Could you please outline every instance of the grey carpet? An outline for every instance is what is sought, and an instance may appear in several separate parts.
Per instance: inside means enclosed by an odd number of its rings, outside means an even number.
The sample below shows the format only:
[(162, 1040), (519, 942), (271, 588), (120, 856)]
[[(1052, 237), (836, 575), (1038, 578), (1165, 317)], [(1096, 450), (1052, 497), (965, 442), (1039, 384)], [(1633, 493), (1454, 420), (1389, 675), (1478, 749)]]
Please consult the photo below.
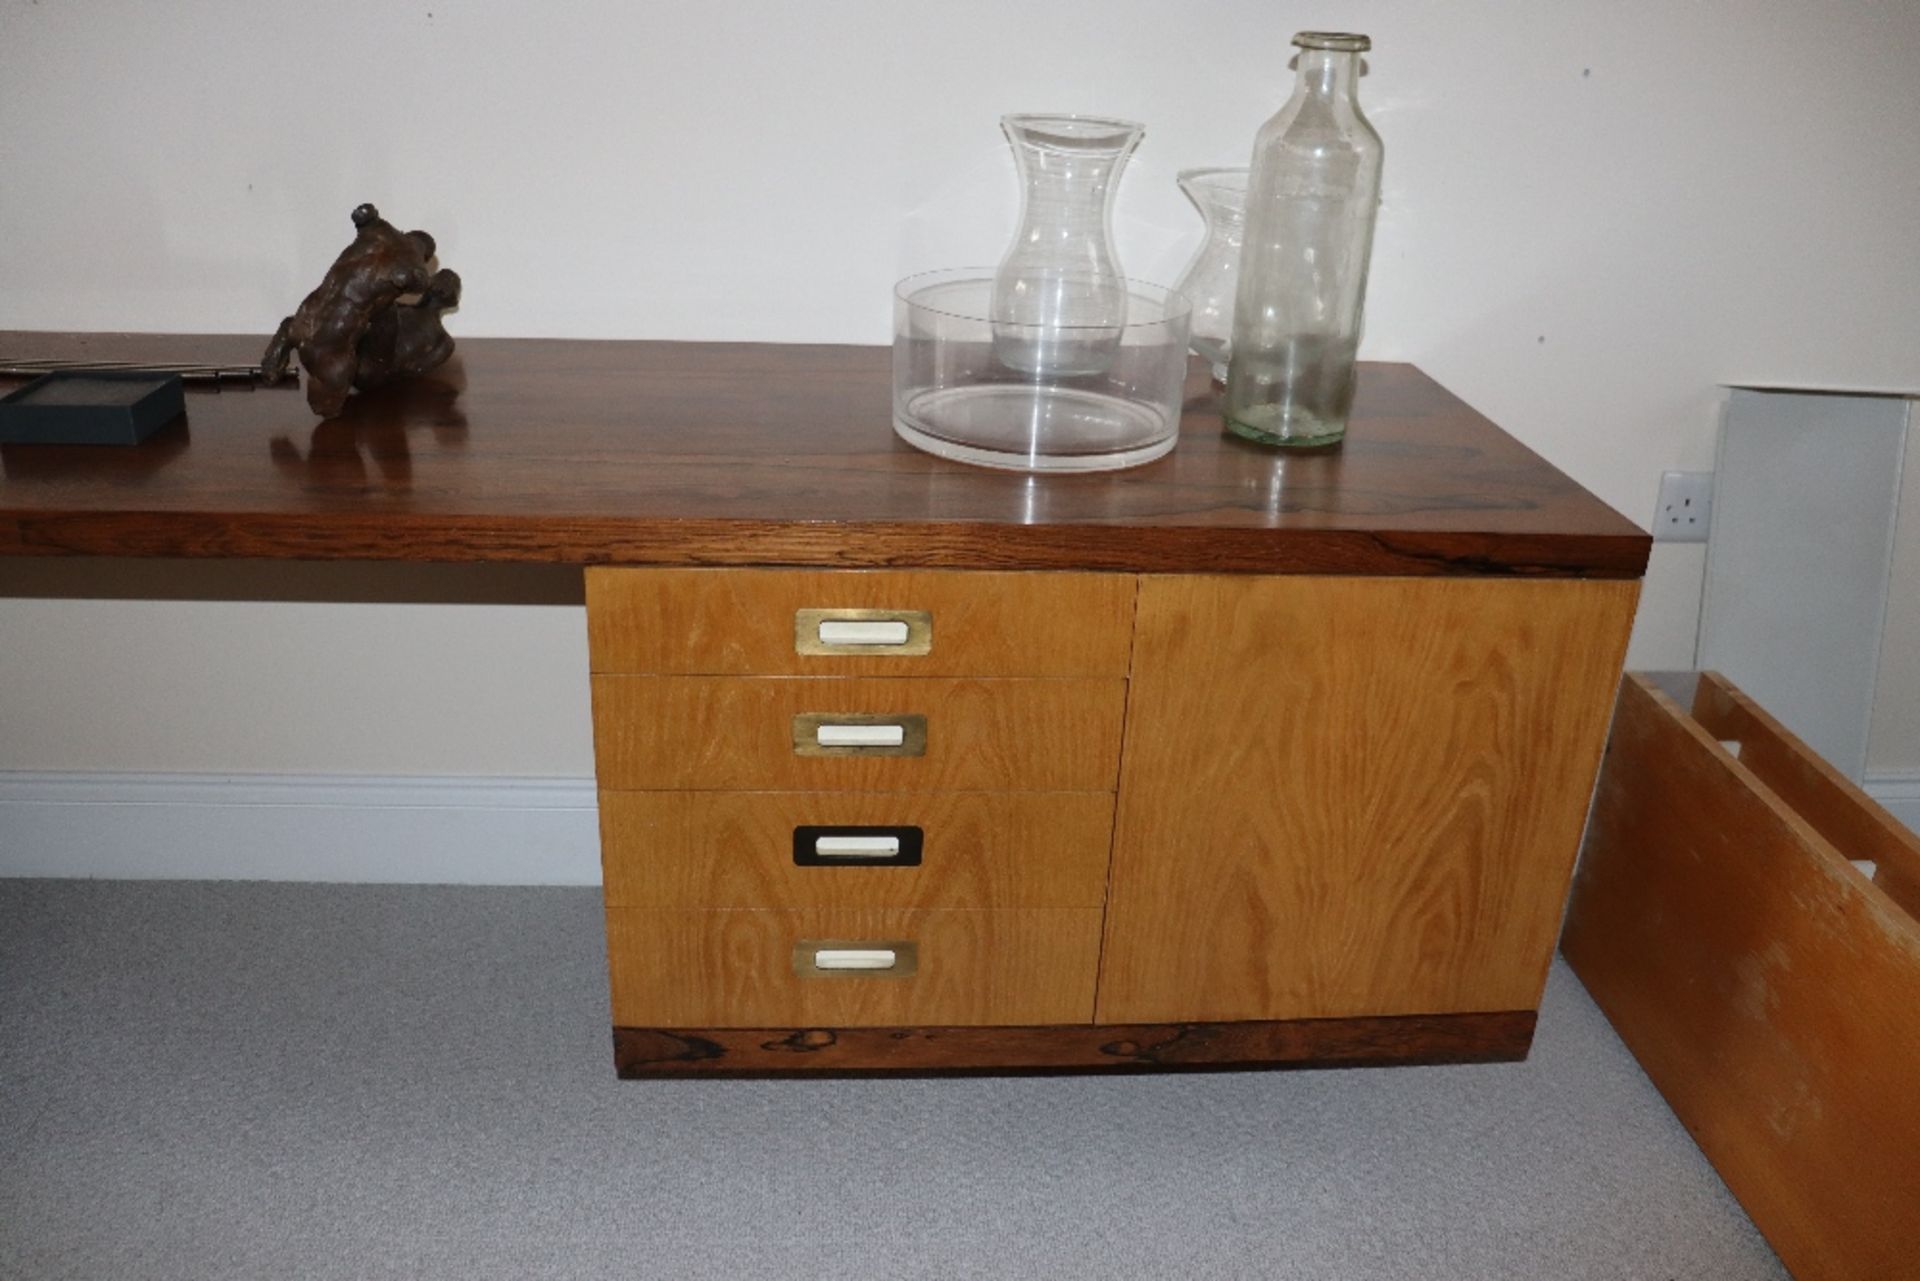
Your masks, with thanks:
[(597, 893), (579, 890), (154, 882), (0, 881), (0, 1278), (740, 1278), (1033, 1278), (1594, 1279), (1742, 1281), (1786, 1275), (1573, 978), (1555, 969), (1532, 1058), (1522, 1065), (1155, 1077), (767, 1082), (618, 1082), (612, 1075)]

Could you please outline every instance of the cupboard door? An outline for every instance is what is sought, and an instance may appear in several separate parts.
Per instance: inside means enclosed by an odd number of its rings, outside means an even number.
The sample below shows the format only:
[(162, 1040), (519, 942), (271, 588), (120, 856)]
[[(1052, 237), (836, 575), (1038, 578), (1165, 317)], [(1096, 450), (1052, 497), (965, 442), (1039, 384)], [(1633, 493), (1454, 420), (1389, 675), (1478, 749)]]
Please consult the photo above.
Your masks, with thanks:
[(1098, 1012), (1099, 1022), (1245, 1020), (1534, 1009), (1539, 1002), (1623, 660), (1638, 584), (1618, 581), (1180, 576), (1141, 579)]

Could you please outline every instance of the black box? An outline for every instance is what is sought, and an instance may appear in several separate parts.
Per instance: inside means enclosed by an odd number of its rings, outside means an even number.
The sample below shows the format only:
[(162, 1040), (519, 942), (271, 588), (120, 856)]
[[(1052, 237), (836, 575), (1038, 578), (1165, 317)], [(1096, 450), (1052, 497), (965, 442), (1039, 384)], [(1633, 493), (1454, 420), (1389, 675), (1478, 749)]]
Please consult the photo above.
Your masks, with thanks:
[(179, 375), (147, 372), (73, 369), (47, 373), (0, 399), (0, 444), (138, 444), (185, 410), (183, 383)]

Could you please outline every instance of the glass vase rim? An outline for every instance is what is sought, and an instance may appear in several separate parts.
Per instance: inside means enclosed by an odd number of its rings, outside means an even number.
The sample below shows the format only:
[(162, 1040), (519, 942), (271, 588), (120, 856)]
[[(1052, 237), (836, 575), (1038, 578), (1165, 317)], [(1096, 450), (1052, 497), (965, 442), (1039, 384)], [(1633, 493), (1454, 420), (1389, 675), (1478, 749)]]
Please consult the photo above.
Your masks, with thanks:
[(1232, 191), (1236, 185), (1230, 181), (1224, 182), (1218, 180), (1238, 177), (1238, 189), (1244, 191), (1251, 174), (1251, 166), (1242, 165), (1238, 166), (1202, 166), (1183, 169), (1175, 174), (1177, 184), (1184, 188), (1191, 185), (1203, 185), (1211, 187), (1223, 187)]
[[(1066, 112), (1018, 112), (1001, 115), (1000, 124), (1004, 132), (1018, 131), (1022, 142), (1059, 150), (1124, 151), (1137, 144), (1146, 131), (1143, 123), (1112, 116)], [(1075, 133), (1090, 126), (1099, 131), (1094, 133)], [(1058, 127), (1059, 132), (1049, 132), (1046, 126)]]
[[(1137, 317), (1130, 306), (1127, 318), (1118, 325), (1106, 322), (1082, 325), (1046, 325), (1013, 323), (997, 320), (992, 316), (991, 297), (997, 267), (961, 267), (923, 271), (906, 276), (894, 283), (895, 300), (921, 312), (964, 321), (993, 325), (998, 329), (1051, 330), (1070, 333), (1079, 330), (1106, 332), (1144, 330), (1168, 325), (1192, 314), (1191, 300), (1179, 290), (1130, 277), (1100, 277), (1123, 285), (1130, 302), (1137, 300), (1154, 308), (1156, 314), (1146, 318)], [(983, 288), (983, 301), (978, 308), (960, 309), (950, 305), (942, 306), (919, 301), (915, 296), (935, 286), (975, 284)], [(1079, 273), (1060, 273), (1058, 279), (1079, 279)]]

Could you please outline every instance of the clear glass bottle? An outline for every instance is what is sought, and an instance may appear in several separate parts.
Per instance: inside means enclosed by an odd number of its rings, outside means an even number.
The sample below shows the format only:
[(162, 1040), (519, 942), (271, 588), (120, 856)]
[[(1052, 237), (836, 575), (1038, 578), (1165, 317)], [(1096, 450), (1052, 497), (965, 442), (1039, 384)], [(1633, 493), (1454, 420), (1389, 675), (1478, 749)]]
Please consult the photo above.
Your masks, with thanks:
[(1266, 444), (1321, 446), (1343, 439), (1353, 398), (1356, 356), (1379, 192), (1384, 147), (1358, 106), (1356, 89), (1369, 38), (1362, 34), (1301, 32), (1292, 41), (1300, 50), (1294, 95), (1256, 134), (1224, 407), (1228, 431)]
[(1245, 220), (1248, 168), (1193, 168), (1178, 173), (1177, 183), (1197, 209), (1205, 222), (1205, 239), (1174, 285), (1193, 305), (1190, 349), (1212, 363), (1214, 379), (1225, 381)]
[(1003, 117), (1001, 125), (1015, 156), (1024, 192), (1019, 229), (995, 274), (991, 301), (995, 354), (1006, 366), (1039, 379), (1100, 374), (1112, 363), (1126, 319), (1127, 288), (1111, 242), (1111, 207), (1122, 169), (1144, 133), (1142, 125), (1127, 121), (1088, 116), (1021, 114)]

